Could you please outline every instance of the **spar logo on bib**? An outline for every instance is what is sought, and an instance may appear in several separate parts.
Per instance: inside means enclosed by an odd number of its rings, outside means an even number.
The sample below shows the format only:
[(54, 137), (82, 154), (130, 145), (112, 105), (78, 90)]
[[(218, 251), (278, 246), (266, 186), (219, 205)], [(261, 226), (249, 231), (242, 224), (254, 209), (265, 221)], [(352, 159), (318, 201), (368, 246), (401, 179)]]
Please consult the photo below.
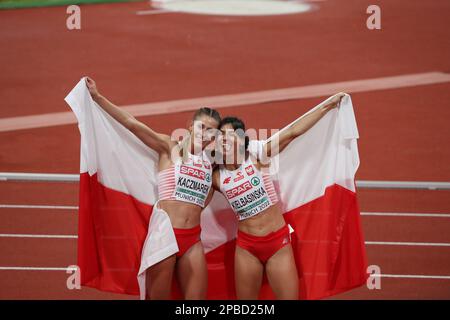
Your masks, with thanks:
[(251, 189), (252, 189), (252, 185), (247, 181), (245, 181), (245, 182), (238, 186), (232, 189), (226, 191), (226, 195), (228, 199), (230, 199), (240, 195)]
[(253, 186), (258, 186), (260, 183), (260, 179), (257, 177), (253, 177), (251, 180), (251, 182)]
[(180, 173), (186, 175), (197, 178), (203, 180), (205, 180), (209, 182), (209, 180), (206, 180), (206, 178), (210, 179), (209, 173), (207, 178), (204, 171), (194, 168), (182, 165), (180, 169)]

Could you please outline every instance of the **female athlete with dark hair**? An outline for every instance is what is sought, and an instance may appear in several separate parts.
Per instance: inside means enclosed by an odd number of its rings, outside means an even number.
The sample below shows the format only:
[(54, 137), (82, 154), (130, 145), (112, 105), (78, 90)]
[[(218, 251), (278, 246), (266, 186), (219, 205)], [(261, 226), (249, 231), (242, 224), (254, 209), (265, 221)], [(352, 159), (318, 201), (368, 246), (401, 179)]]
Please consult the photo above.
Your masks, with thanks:
[[(235, 286), (238, 299), (257, 299), (262, 283), (263, 273), (265, 270), (270, 285), (277, 299), (298, 299), (298, 277), (290, 237), (290, 230), (283, 217), (271, 176), (264, 168), (268, 166), (259, 159), (257, 155), (251, 154), (247, 149), (250, 142), (245, 134), (245, 125), (243, 121), (234, 117), (226, 117), (221, 121), (220, 128), (222, 135), (222, 148), (224, 163), (214, 170), (213, 177), (213, 188), (223, 193), (235, 213), (238, 220), (238, 231), (236, 240), (235, 263)], [(327, 104), (295, 122), (287, 130), (281, 131), (277, 147), (274, 140), (265, 144), (263, 148), (266, 155), (271, 158), (283, 150), (294, 139), (304, 133), (323, 117), (328, 111), (337, 106), (344, 94), (338, 94)]]

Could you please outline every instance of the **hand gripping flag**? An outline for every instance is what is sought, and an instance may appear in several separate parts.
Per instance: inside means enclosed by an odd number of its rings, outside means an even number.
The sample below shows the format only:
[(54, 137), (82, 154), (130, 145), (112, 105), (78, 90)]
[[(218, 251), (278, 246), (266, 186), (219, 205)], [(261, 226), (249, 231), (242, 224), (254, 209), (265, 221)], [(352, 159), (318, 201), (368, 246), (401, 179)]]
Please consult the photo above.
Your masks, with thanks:
[[(65, 99), (77, 117), (81, 139), (79, 206), (78, 257), (82, 285), (105, 291), (145, 296), (145, 273), (148, 267), (179, 251), (170, 221), (165, 212), (156, 209), (157, 197), (157, 153), (145, 145), (133, 134), (110, 116), (92, 100), (83, 77)], [(291, 235), (300, 286), (300, 299), (319, 299), (352, 289), (365, 283), (368, 276), (366, 272), (367, 264), (354, 177), (359, 165), (357, 143), (358, 133), (350, 95), (345, 95), (338, 108), (331, 110), (308, 131), (293, 141), (273, 160), (274, 176), (285, 220), (293, 230)], [(201, 238), (205, 250), (208, 267), (208, 299), (234, 299), (234, 252), (237, 221), (225, 198), (216, 191), (210, 204), (204, 209), (201, 220), (202, 232)], [(261, 299), (274, 298), (265, 277), (260, 295)], [(251, 141), (249, 148), (255, 154), (262, 152), (263, 141)], [(173, 298), (181, 298), (180, 294), (174, 279)], [(320, 107), (324, 101), (301, 117)]]

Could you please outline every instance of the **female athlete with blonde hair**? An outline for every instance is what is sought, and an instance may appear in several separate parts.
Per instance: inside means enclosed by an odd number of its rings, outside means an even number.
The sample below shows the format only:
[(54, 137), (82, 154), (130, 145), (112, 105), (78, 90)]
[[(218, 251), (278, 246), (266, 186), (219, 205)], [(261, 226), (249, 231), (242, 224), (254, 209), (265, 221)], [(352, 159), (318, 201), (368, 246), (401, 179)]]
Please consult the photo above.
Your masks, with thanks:
[(146, 145), (157, 152), (159, 156), (158, 192), (159, 196), (158, 202), (154, 206), (153, 210), (163, 210), (168, 216), (172, 225), (179, 250), (177, 253), (149, 267), (146, 273), (146, 299), (168, 299), (171, 295), (173, 273), (176, 274), (181, 291), (185, 299), (205, 299), (207, 288), (207, 267), (202, 244), (200, 240), (200, 215), (204, 207), (208, 204), (213, 192), (211, 187), (212, 161), (203, 150), (212, 141), (211, 131), (218, 128), (221, 120), (219, 113), (215, 110), (210, 108), (200, 108), (195, 113), (190, 126), (188, 138), (182, 143), (171, 140), (170, 136), (156, 132), (124, 110), (116, 106), (99, 93), (95, 82), (90, 78), (86, 78), (86, 84), (93, 99), (101, 108), (140, 139)]

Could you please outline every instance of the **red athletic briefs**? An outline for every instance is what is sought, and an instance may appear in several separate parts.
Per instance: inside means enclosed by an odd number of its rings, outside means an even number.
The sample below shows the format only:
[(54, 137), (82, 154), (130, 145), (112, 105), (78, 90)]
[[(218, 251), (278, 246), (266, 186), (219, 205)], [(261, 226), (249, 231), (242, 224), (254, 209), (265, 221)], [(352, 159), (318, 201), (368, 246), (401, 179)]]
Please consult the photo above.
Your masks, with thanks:
[(264, 264), (268, 261), (267, 260), (283, 247), (291, 242), (290, 234), (288, 225), (287, 224), (282, 227), (276, 231), (270, 233), (264, 236), (257, 236), (246, 233), (239, 230), (238, 231), (236, 242), (236, 245), (248, 251), (255, 256)]
[(201, 229), (200, 225), (198, 225), (194, 227), (189, 229), (183, 229), (173, 228), (179, 249), (179, 251), (175, 254), (178, 258), (182, 257), (190, 248), (200, 240)]

